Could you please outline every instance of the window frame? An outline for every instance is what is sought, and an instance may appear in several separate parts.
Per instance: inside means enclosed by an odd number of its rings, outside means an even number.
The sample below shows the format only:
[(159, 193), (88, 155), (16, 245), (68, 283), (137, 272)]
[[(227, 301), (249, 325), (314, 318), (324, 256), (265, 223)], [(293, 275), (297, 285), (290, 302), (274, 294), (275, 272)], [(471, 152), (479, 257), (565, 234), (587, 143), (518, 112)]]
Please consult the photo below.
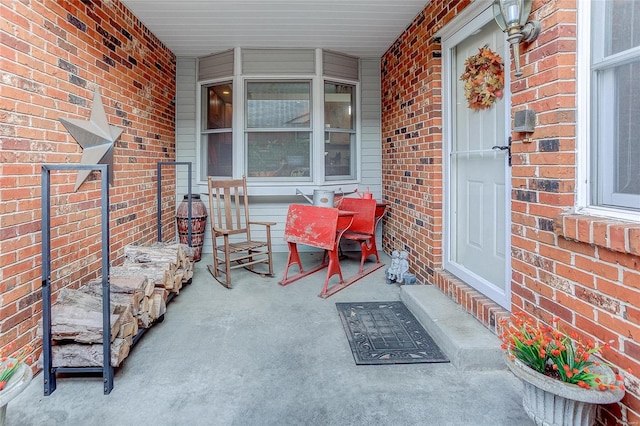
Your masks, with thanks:
[[(314, 98), (314, 86), (312, 78), (256, 78), (250, 76), (243, 79), (243, 97), (242, 132), (241, 136), (244, 153), (242, 163), (243, 174), (246, 174), (248, 182), (290, 183), (311, 182), (314, 177), (314, 163), (313, 159), (314, 143), (314, 113), (315, 109)], [(249, 99), (247, 98), (248, 88), (251, 83), (303, 83), (308, 84), (309, 92), (309, 125), (304, 127), (249, 127), (248, 118), (248, 103)], [(309, 176), (303, 176), (295, 179), (290, 176), (282, 176), (278, 177), (272, 176), (251, 176), (249, 173), (249, 134), (282, 133), (298, 133), (296, 132), (309, 133)]]
[[(206, 184), (207, 174), (205, 174), (208, 167), (208, 148), (205, 153), (204, 147), (205, 143), (204, 139), (206, 135), (213, 134), (217, 134), (230, 133), (232, 142), (232, 159), (234, 154), (233, 151), (235, 147), (234, 131), (236, 110), (234, 106), (236, 102), (234, 84), (232, 77), (220, 79), (202, 81), (198, 83), (196, 103), (198, 107), (196, 112), (197, 116), (198, 141), (197, 145), (198, 159), (197, 171), (198, 181), (202, 184)], [(232, 85), (232, 122), (230, 128), (210, 129), (206, 128), (206, 122), (205, 115), (208, 110), (206, 106), (208, 98), (204, 93), (209, 87), (227, 84)], [(235, 160), (231, 165), (232, 175), (237, 167)], [(227, 178), (232, 176), (218, 175), (211, 175), (220, 178)]]
[[(199, 80), (196, 75), (196, 113), (195, 128), (198, 141), (196, 145), (196, 170), (195, 184), (201, 187), (206, 187), (206, 171), (203, 172), (203, 159), (207, 154), (202, 142), (202, 122), (203, 118), (202, 103), (203, 87), (229, 81), (233, 84), (233, 126), (232, 130), (233, 152), (233, 179), (246, 175), (249, 182), (251, 194), (275, 196), (295, 194), (296, 189), (308, 190), (320, 187), (330, 190), (343, 191), (351, 186), (357, 186), (362, 178), (362, 106), (362, 77), (359, 70), (357, 75), (345, 77), (323, 72), (323, 55), (326, 51), (315, 49), (315, 73), (304, 72), (287, 74), (266, 72), (242, 74), (242, 49), (236, 48), (234, 52), (234, 70), (231, 75), (219, 75), (214, 78)], [(311, 81), (312, 112), (311, 123), (311, 170), (309, 175), (293, 179), (286, 177), (275, 179), (248, 176), (245, 129), (245, 99), (246, 81), (307, 81)], [(353, 155), (351, 159), (351, 176), (343, 175), (334, 178), (325, 176), (324, 151), (324, 82), (354, 86), (354, 106), (355, 110), (354, 125), (355, 133)]]
[[(326, 182), (338, 181), (348, 179), (356, 179), (358, 175), (358, 146), (359, 148), (358, 137), (359, 133), (357, 129), (359, 113), (358, 96), (357, 98), (358, 88), (356, 84), (325, 77), (322, 81), (322, 86), (323, 112), (322, 116), (323, 120), (323, 138), (324, 142), (323, 147), (323, 156), (328, 154), (326, 145), (328, 144), (332, 134), (343, 135), (349, 135), (350, 143), (349, 147), (350, 157), (350, 162), (349, 166), (350, 170), (350, 175), (335, 175), (327, 176), (326, 171), (326, 163), (325, 166), (324, 178)], [(344, 128), (328, 127), (327, 121), (324, 112), (326, 109), (326, 84), (349, 86), (353, 88), (352, 93), (353, 98), (350, 106), (351, 110), (352, 118), (351, 128)]]
[[(594, 168), (594, 162), (598, 158), (613, 160), (613, 148), (607, 151), (602, 144), (596, 146), (597, 138), (602, 139), (607, 126), (601, 124), (603, 115), (609, 115), (608, 119), (612, 118), (613, 114), (605, 108), (598, 110), (597, 85), (604, 82), (598, 81), (596, 72), (603, 68), (620, 64), (626, 54), (617, 54), (593, 67), (592, 62), (596, 54), (592, 46), (592, 40), (604, 40), (605, 24), (597, 28), (593, 28), (591, 20), (594, 12), (591, 2), (583, 2), (578, 5), (577, 54), (577, 92), (576, 96), (577, 104), (576, 146), (577, 150), (577, 182), (576, 211), (580, 213), (622, 220), (640, 221), (640, 212), (623, 206), (597, 204), (595, 191), (601, 191), (606, 188), (601, 185), (607, 184), (607, 180), (595, 177)], [(601, 99), (599, 106), (614, 99)]]

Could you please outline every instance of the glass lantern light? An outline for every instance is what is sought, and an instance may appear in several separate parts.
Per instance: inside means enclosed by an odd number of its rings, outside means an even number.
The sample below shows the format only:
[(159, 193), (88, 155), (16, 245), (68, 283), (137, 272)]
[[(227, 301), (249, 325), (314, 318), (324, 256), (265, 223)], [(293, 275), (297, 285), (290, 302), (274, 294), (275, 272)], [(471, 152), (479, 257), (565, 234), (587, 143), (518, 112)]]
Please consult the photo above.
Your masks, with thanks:
[(494, 0), (493, 7), (493, 12), (495, 19), (501, 30), (507, 34), (507, 41), (511, 44), (513, 58), (515, 67), (515, 76), (519, 78), (522, 74), (520, 66), (519, 43), (523, 41), (528, 42), (534, 41), (538, 36), (540, 32), (541, 26), (537, 20), (527, 21), (532, 7), (532, 0)]

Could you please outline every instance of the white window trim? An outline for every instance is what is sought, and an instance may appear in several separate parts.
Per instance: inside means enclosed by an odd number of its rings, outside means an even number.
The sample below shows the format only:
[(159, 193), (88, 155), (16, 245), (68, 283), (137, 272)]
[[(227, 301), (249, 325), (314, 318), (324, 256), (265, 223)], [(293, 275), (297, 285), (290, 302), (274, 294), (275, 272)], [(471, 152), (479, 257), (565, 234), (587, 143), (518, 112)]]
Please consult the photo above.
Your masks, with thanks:
[[(195, 111), (196, 117), (195, 123), (196, 127), (195, 131), (196, 139), (196, 166), (194, 170), (195, 178), (198, 185), (207, 185), (206, 180), (201, 180), (200, 178), (203, 165), (202, 163), (204, 154), (202, 148), (202, 135), (206, 133), (220, 133), (211, 131), (207, 132), (203, 130), (202, 117), (202, 92), (204, 87), (215, 85), (228, 82), (232, 82), (234, 89), (234, 97), (233, 102), (235, 102), (235, 80), (227, 77), (200, 81), (196, 83), (196, 107)], [(232, 125), (235, 125), (235, 110), (234, 113)], [(235, 171), (236, 164), (234, 162), (233, 169)], [(232, 128), (232, 135), (233, 133), (233, 126)]]
[(591, 136), (592, 112), (591, 105), (592, 101), (591, 82), (592, 77), (591, 68), (591, 38), (599, 36), (591, 33), (591, 2), (585, 1), (578, 4), (577, 50), (577, 86), (576, 103), (577, 107), (576, 144), (577, 155), (576, 212), (581, 214), (597, 216), (607, 218), (640, 222), (640, 213), (618, 208), (612, 208), (592, 205), (591, 194), (591, 157), (592, 153)]

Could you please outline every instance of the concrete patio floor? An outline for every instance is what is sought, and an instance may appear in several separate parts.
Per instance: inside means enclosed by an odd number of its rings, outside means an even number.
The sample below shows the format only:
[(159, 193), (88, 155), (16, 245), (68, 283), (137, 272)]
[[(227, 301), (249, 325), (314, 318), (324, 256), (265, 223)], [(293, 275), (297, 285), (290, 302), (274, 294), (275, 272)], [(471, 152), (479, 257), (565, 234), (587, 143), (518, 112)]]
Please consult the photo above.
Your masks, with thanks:
[[(281, 252), (274, 259), (276, 278), (262, 278), (241, 269), (234, 272), (234, 289), (228, 290), (216, 282), (206, 270), (210, 254), (197, 264), (194, 280), (169, 305), (163, 322), (152, 327), (139, 341), (121, 367), (116, 369), (114, 389), (109, 395), (103, 395), (100, 377), (58, 377), (56, 390), (51, 396), (43, 396), (43, 375), (38, 373), (24, 392), (7, 406), (7, 426), (39, 425), (426, 425), (532, 425), (521, 406), (522, 391), (520, 383), (508, 370), (482, 371), (461, 371), (452, 364), (420, 364), (356, 366), (335, 307), (335, 302), (352, 302), (400, 300), (400, 286), (386, 284), (382, 268), (327, 299), (318, 298), (324, 279), (324, 270), (285, 287), (279, 286), (287, 256)], [(355, 258), (344, 263), (344, 275), (354, 274), (359, 264)], [(310, 266), (318, 255), (301, 253), (304, 266)]]

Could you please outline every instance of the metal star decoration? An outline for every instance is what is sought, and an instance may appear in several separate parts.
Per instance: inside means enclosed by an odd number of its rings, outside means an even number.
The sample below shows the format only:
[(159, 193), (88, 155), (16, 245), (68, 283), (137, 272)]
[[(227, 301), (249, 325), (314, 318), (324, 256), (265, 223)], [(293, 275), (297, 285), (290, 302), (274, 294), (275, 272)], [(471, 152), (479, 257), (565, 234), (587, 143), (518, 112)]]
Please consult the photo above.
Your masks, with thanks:
[[(103, 164), (109, 165), (109, 183), (113, 185), (113, 154), (114, 144), (123, 131), (123, 129), (109, 125), (98, 88), (95, 89), (91, 114), (89, 121), (69, 118), (58, 118), (68, 131), (83, 149), (81, 163), (86, 165)], [(83, 170), (78, 172), (74, 193), (78, 189), (87, 178), (92, 171), (87, 170)]]

